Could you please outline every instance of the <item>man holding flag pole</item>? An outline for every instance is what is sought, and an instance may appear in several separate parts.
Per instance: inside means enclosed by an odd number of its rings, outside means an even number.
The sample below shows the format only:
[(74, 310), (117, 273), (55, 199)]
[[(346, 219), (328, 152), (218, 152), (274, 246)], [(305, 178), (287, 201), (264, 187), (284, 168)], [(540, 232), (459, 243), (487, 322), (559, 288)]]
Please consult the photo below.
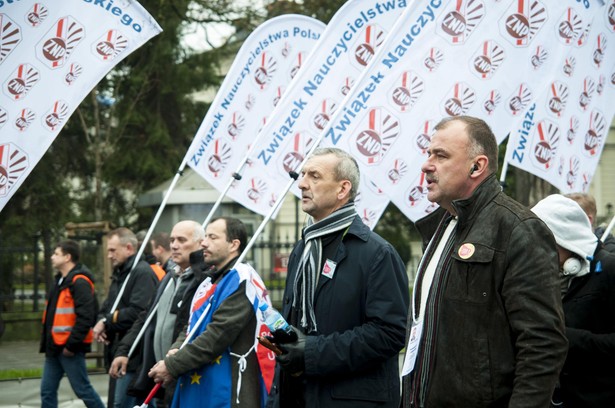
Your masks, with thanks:
[[(191, 220), (182, 220), (173, 227), (169, 240), (171, 257), (169, 261), (170, 267), (159, 285), (147, 312), (142, 312), (118, 346), (108, 374), (117, 380), (115, 401), (123, 401), (124, 408), (132, 408), (137, 403), (141, 403), (153, 385), (147, 374), (153, 364), (164, 357), (174, 340), (179, 330), (183, 329), (186, 321), (180, 322), (177, 318), (184, 293), (200, 279), (200, 271), (193, 271), (190, 261), (192, 252), (200, 251), (200, 244), (204, 236), (204, 231), (199, 222)], [(127, 371), (129, 359), (135, 359), (140, 362), (131, 371)], [(165, 392), (165, 400), (171, 401)], [(168, 393), (172, 395), (172, 390)]]
[(253, 268), (246, 264), (236, 262), (246, 245), (247, 235), (244, 224), (238, 219), (223, 217), (214, 219), (208, 224), (202, 245), (205, 261), (213, 267), (205, 273), (212, 278), (203, 280), (192, 299), (191, 312), (188, 327), (189, 331), (196, 330), (194, 339), (180, 349), (186, 333), (180, 335), (164, 359), (151, 368), (149, 375), (157, 383), (169, 384), (176, 377), (177, 385), (172, 404), (172, 408), (197, 406), (204, 407), (262, 407), (267, 397), (273, 373), (273, 361), (257, 347), (256, 335), (262, 328), (260, 313), (256, 313), (259, 302), (269, 302), (264, 284)]

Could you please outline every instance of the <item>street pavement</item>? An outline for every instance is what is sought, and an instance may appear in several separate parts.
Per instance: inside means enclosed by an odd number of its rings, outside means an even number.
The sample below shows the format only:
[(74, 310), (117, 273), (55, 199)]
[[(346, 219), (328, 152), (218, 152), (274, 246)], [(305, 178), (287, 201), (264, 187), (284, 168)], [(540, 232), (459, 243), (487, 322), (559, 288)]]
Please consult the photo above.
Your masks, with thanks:
[[(40, 377), (32, 379), (17, 379), (0, 381), (0, 408), (40, 408)], [(39, 346), (39, 341), (24, 341), (14, 342), (0, 341), (0, 370), (43, 368), (44, 354), (38, 352)], [(70, 386), (68, 380), (65, 376), (61, 381), (58, 396), (58, 408), (80, 408), (84, 406), (83, 402), (76, 397)], [(103, 373), (90, 373), (90, 381), (106, 405), (108, 386), (108, 375)]]
[[(0, 408), (40, 408), (40, 377), (31, 379), (24, 379), (4, 380), (0, 381)], [(39, 346), (39, 341), (26, 341), (14, 342), (0, 341), (0, 370), (42, 368), (44, 363), (44, 354), (38, 352)], [(74, 394), (66, 377), (61, 380), (58, 396), (58, 408), (79, 408), (84, 407), (83, 402)], [(108, 384), (108, 375), (104, 373), (90, 373), (89, 377), (93, 386), (105, 404), (107, 400)], [(403, 352), (400, 356), (400, 370), (403, 364)]]

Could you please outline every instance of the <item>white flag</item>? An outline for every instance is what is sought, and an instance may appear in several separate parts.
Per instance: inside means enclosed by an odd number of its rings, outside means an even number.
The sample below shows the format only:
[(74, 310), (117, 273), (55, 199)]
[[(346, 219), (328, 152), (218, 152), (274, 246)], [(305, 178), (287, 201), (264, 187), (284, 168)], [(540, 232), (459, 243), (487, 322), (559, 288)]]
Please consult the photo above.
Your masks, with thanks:
[(535, 175), (551, 183), (564, 193), (588, 191), (606, 140), (615, 109), (615, 0), (611, 0), (606, 8), (593, 7), (588, 13), (579, 14), (572, 7), (558, 17), (556, 38), (568, 51), (555, 76), (545, 79), (543, 93), (525, 113), (523, 120), (516, 129), (512, 130), (507, 147), (506, 160), (511, 164)]
[(0, 211), (44, 154), (78, 105), (107, 72), (133, 51), (162, 30), (150, 15), (136, 1), (116, 1), (113, 7), (105, 7), (104, 3), (79, 1), (13, 2), (0, 2), (0, 83), (2, 87), (0, 99)]
[(119, 62), (161, 30), (153, 18), (135, 1), (122, 0), (112, 3), (79, 1), (48, 1), (38, 2), (26, 1), (0, 2), (0, 104), (0, 211), (2, 209), (44, 154), (78, 105), (97, 83)]
[(524, 113), (552, 82), (573, 45), (559, 40), (561, 17), (567, 13), (578, 15), (581, 32), (585, 32), (598, 5), (574, 1), (513, 0), (503, 1), (469, 0), (446, 1), (432, 0), (428, 2), (413, 2), (383, 46), (387, 51), (369, 66), (363, 81), (354, 88), (347, 103), (331, 121), (324, 144), (335, 145), (351, 152), (358, 159), (364, 174), (369, 174), (403, 213), (413, 221), (423, 217), (436, 207), (426, 199), (426, 188), (420, 166), (425, 160), (434, 125), (443, 117), (465, 115), (480, 117), (491, 126), (499, 142), (522, 121)]
[[(249, 148), (283, 94), (289, 83), (305, 62), (325, 27), (324, 23), (312, 18), (299, 15), (290, 14), (273, 18), (258, 26), (244, 42), (224, 80), (195, 137), (187, 153), (188, 165), (218, 190), (222, 191), (231, 179), (235, 170), (246, 159)], [(272, 192), (266, 189), (267, 174), (258, 174), (250, 177), (253, 183), (253, 189), (248, 197), (231, 197), (251, 210), (251, 202), (270, 199)]]
[[(289, 172), (295, 171), (340, 106), (343, 100), (384, 42), (390, 28), (403, 12), (407, 4), (405, 0), (376, 1), (372, 0), (354, 0), (344, 4), (332, 18), (310, 57), (285, 94), (282, 101), (272, 114), (272, 118), (261, 131), (261, 135), (251, 154), (249, 171), (228, 195), (239, 201), (243, 197), (251, 197), (251, 209), (264, 215), (269, 213), (279, 193), (290, 181)], [(375, 192), (379, 188), (370, 186), (364, 174), (356, 202), (358, 211), (367, 225), (373, 227), (386, 207), (388, 200)], [(273, 193), (260, 201), (254, 191), (258, 188)], [(300, 195), (295, 187), (294, 194)]]

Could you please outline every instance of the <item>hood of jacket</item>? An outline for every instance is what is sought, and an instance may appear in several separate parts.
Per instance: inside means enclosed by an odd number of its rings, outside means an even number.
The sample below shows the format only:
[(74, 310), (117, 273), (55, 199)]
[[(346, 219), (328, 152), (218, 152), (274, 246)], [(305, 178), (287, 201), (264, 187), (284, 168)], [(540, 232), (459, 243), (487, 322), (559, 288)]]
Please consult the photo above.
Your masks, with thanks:
[(584, 264), (583, 271), (589, 271), (589, 265), (598, 244), (598, 240), (592, 230), (589, 219), (584, 211), (575, 201), (560, 194), (553, 194), (538, 202), (531, 210), (549, 227), (555, 238), (557, 245), (575, 254), (583, 260)]

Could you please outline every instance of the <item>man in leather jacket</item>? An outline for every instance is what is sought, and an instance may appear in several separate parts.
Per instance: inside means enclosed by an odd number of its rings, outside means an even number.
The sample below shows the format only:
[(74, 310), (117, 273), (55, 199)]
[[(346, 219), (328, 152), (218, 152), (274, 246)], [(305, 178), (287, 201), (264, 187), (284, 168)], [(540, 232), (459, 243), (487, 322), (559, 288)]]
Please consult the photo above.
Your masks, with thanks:
[(498, 149), (495, 137), (485, 121), (465, 116), (445, 119), (438, 124), (427, 153), (428, 157), (422, 168), (427, 184), (427, 199), (440, 205), (440, 209), (415, 223), (427, 246), (417, 273), (409, 319), (405, 362), (402, 370), (404, 407), (547, 407), (566, 354), (563, 313), (559, 292), (557, 253), (553, 236), (545, 225), (528, 209), (505, 195), (496, 178)]

